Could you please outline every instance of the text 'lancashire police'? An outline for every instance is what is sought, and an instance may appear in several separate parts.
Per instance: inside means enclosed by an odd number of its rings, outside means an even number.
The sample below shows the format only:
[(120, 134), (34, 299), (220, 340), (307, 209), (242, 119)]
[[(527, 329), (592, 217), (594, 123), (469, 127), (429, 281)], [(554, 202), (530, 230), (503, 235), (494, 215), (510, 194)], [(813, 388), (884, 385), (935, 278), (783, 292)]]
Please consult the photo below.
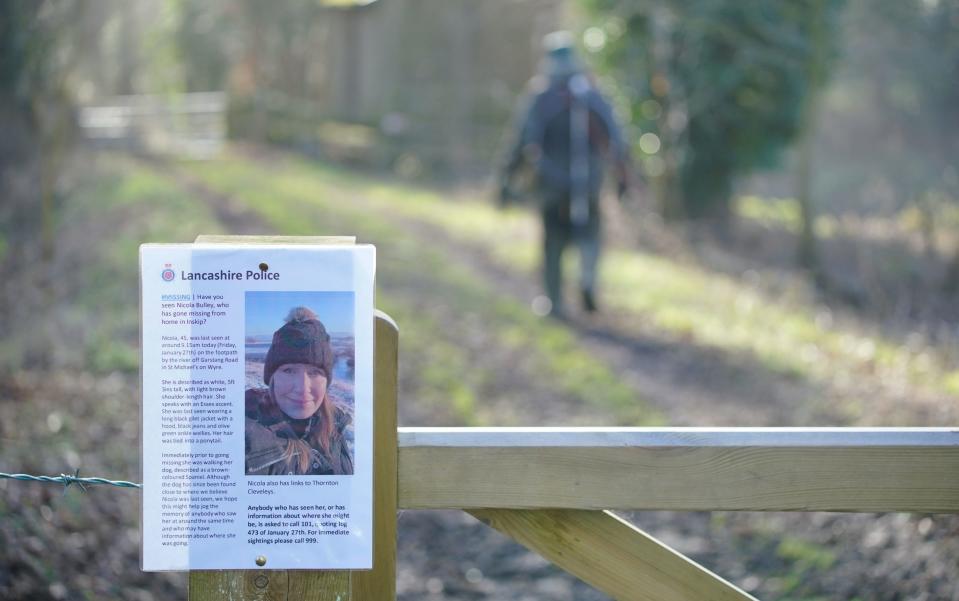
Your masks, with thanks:
[(221, 270), (214, 272), (189, 272), (181, 271), (181, 280), (211, 280), (215, 281), (230, 280), (279, 280), (281, 275), (277, 272), (259, 271), (248, 270), (244, 272)]

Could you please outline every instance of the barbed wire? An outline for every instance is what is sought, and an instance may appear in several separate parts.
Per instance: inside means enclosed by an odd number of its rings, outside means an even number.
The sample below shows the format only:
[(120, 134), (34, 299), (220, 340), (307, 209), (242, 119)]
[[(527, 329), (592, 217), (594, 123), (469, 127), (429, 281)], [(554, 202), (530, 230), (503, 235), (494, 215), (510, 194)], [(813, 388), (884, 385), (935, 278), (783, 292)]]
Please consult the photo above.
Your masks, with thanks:
[(73, 484), (77, 484), (84, 492), (86, 489), (85, 485), (106, 485), (124, 488), (135, 488), (140, 489), (144, 486), (139, 483), (117, 480), (112, 480), (96, 477), (79, 477), (79, 469), (77, 469), (73, 475), (65, 474), (61, 474), (58, 476), (40, 476), (28, 474), (17, 473), (13, 474), (0, 472), (0, 479), (9, 479), (21, 481), (29, 481), (45, 483), (59, 484), (64, 486), (64, 492)]

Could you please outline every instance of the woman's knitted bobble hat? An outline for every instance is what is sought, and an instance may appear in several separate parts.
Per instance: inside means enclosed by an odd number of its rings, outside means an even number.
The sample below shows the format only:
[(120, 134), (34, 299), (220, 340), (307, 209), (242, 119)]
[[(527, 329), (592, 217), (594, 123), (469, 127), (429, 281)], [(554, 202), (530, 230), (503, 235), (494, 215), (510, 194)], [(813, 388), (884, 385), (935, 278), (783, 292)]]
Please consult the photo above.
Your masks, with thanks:
[(295, 363), (312, 365), (323, 369), (329, 383), (332, 379), (333, 354), (329, 335), (313, 311), (305, 307), (294, 307), (285, 319), (286, 323), (274, 333), (272, 343), (266, 355), (263, 374), (264, 381), (268, 386), (276, 369), (285, 364)]

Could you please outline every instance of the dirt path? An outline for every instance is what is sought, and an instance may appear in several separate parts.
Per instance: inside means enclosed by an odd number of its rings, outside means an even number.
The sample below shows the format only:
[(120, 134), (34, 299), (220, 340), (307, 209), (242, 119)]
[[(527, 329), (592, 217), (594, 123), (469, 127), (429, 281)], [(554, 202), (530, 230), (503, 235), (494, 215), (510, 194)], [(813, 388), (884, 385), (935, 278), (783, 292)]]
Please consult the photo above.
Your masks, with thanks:
[[(578, 337), (591, 353), (603, 359), (620, 378), (641, 393), (643, 399), (667, 416), (667, 424), (678, 426), (765, 426), (844, 425), (842, 416), (817, 402), (823, 396), (815, 385), (773, 374), (745, 354), (733, 355), (717, 349), (696, 345), (654, 329), (635, 316), (619, 311), (605, 309), (594, 315), (574, 311), (564, 322)], [(404, 216), (400, 211), (391, 211), (388, 217), (418, 238), (440, 247), (451, 262), (458, 264), (483, 281), (494, 283), (499, 291), (521, 303), (529, 304), (541, 291), (537, 274), (525, 274), (507, 271), (493, 261), (484, 247), (454, 238), (441, 228)], [(568, 297), (574, 297), (575, 289), (565, 290)]]

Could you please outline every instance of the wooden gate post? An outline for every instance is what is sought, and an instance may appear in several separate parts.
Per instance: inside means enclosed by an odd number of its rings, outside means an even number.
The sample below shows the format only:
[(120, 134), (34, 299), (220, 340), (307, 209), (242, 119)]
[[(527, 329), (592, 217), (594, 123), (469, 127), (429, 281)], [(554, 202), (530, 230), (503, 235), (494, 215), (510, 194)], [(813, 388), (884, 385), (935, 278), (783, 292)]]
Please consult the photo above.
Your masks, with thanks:
[[(395, 599), (396, 572), (397, 498), (397, 410), (398, 328), (391, 318), (383, 312), (375, 311), (373, 505), (373, 569), (369, 571), (263, 570), (191, 571), (189, 581), (189, 601), (379, 601)], [(353, 238), (258, 236), (198, 236), (196, 243), (263, 244), (353, 244)]]
[(397, 419), (398, 377), (398, 327), (389, 316), (376, 310), (375, 323), (374, 403), (374, 444), (373, 571), (355, 571), (351, 573), (352, 601), (394, 601), (396, 594), (396, 567), (398, 480), (397, 460), (398, 456)]

